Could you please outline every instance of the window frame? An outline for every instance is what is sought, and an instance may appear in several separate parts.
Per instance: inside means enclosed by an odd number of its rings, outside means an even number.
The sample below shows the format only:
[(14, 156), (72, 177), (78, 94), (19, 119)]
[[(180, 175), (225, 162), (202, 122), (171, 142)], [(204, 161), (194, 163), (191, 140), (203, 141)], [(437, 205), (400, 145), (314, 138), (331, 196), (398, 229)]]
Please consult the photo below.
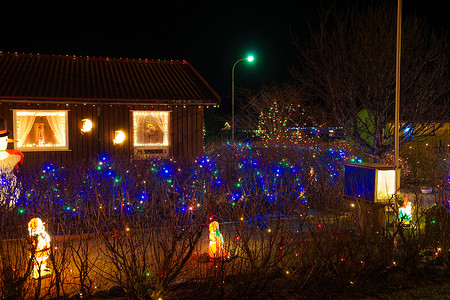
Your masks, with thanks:
[(39, 146), (30, 147), (22, 146), (19, 147), (18, 142), (14, 143), (14, 148), (23, 152), (39, 152), (62, 151), (69, 151), (69, 137), (68, 118), (68, 114), (69, 110), (52, 110), (30, 109), (13, 109), (13, 120), (14, 140), (20, 140), (18, 125), (18, 113), (35, 113), (39, 116), (48, 116), (45, 114), (54, 113), (64, 113), (64, 127), (63, 129), (65, 133), (63, 137), (65, 144), (64, 146), (54, 146), (52, 145), (39, 147)]
[[(171, 135), (172, 135), (171, 119), (171, 115), (172, 111), (168, 110), (130, 110), (131, 116), (131, 120), (130, 124), (131, 128), (130, 132), (132, 133), (131, 144), (135, 158), (140, 159), (140, 158), (145, 159), (147, 158), (160, 156), (165, 158), (170, 156), (170, 149), (172, 145)], [(165, 145), (163, 141), (162, 145), (154, 144), (156, 145), (136, 145), (137, 140), (137, 136), (135, 124), (135, 114), (139, 114), (139, 113), (143, 114), (160, 113), (167, 113), (167, 145)], [(156, 152), (157, 150), (161, 150), (161, 153)]]

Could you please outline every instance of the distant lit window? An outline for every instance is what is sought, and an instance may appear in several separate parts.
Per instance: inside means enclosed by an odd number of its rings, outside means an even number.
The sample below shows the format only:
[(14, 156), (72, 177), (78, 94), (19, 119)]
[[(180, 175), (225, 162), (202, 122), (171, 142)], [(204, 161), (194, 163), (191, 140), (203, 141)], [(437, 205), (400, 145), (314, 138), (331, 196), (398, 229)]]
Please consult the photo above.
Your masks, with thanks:
[(169, 119), (170, 113), (167, 111), (133, 111), (133, 145), (137, 156), (142, 155), (144, 158), (150, 156), (167, 156), (168, 154), (170, 142), (169, 137)]
[(44, 151), (67, 150), (68, 146), (67, 110), (13, 110), (14, 124), (14, 138), (19, 141), (15, 144), (15, 148), (24, 151)]

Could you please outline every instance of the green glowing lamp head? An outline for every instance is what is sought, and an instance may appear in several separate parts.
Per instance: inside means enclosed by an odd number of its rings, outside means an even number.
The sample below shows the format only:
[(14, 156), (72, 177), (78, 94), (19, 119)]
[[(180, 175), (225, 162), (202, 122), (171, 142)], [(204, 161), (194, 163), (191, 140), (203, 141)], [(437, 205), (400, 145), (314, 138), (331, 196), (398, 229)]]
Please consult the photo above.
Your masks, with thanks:
[(251, 62), (254, 60), (254, 57), (250, 55), (250, 57), (249, 55), (247, 59), (250, 63)]

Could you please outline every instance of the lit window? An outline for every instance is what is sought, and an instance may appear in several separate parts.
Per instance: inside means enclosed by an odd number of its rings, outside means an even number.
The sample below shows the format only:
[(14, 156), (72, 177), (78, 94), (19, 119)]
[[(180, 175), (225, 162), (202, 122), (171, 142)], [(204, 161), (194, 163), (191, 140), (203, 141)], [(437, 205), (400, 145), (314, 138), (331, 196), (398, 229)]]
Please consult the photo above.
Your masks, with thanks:
[(14, 146), (21, 151), (44, 151), (67, 150), (68, 148), (67, 110), (13, 110), (14, 124), (14, 138), (19, 142)]
[(150, 156), (167, 156), (169, 149), (169, 111), (133, 111), (133, 144), (137, 156), (147, 157)]

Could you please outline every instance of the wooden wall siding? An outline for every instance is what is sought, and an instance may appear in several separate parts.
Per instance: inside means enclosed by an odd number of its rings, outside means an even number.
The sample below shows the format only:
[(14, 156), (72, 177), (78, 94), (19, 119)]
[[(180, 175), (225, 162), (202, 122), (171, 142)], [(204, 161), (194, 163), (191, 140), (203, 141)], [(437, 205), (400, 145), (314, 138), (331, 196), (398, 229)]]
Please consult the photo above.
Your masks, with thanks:
[[(184, 162), (191, 161), (203, 150), (203, 126), (204, 110), (203, 106), (163, 105), (144, 105), (76, 104), (38, 103), (12, 102), (1, 101), (0, 106), (0, 115), (6, 118), (8, 129), (12, 132), (11, 139), (13, 135), (13, 109), (58, 110), (68, 110), (69, 151), (45, 151), (25, 152), (24, 167), (51, 162), (67, 162), (86, 159), (104, 154), (109, 155), (129, 155), (133, 154), (132, 141), (132, 119), (131, 110), (157, 110), (170, 111), (170, 119), (169, 128), (171, 133), (170, 138), (171, 147), (168, 155), (176, 160)], [(91, 132), (82, 134), (80, 130), (82, 118), (90, 118), (94, 124)], [(126, 141), (121, 145), (113, 145), (114, 134), (116, 130), (123, 130), (126, 135)], [(13, 144), (9, 144), (7, 148), (13, 148)]]

